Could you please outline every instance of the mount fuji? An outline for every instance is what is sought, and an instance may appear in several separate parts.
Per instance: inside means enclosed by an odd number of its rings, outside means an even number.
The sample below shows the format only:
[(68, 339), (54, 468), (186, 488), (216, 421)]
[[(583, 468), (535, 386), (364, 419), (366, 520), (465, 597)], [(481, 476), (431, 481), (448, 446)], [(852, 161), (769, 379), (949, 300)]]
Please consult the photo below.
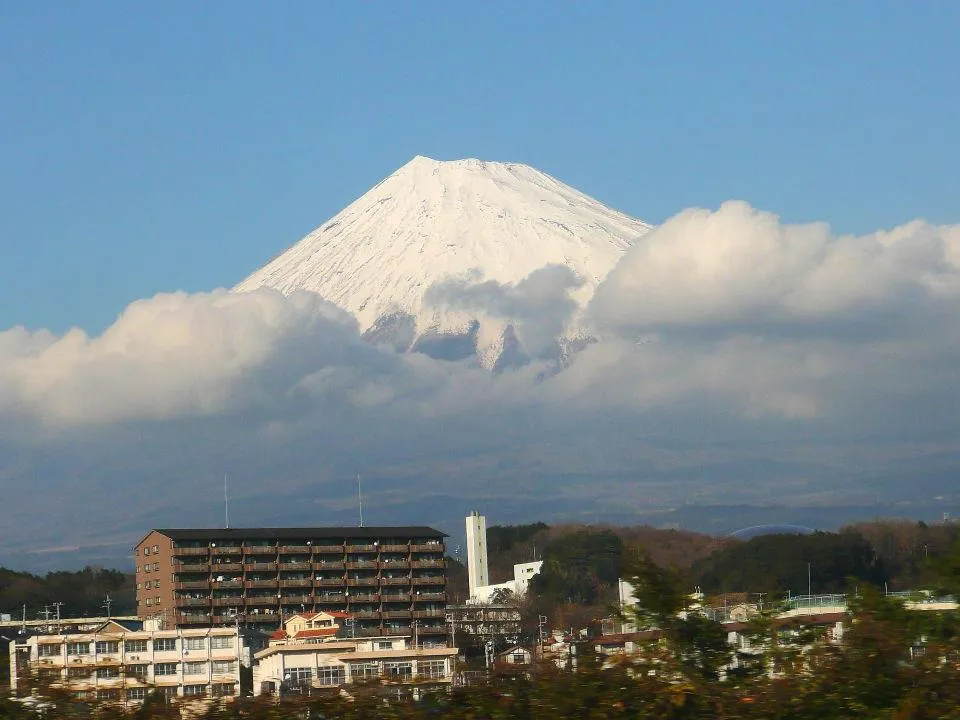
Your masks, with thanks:
[[(454, 361), (473, 356), (486, 368), (563, 353), (563, 346), (590, 337), (579, 316), (597, 286), (636, 240), (649, 231), (651, 226), (612, 209), (556, 179), (527, 165), (476, 160), (437, 161), (419, 155), (239, 284), (233, 291), (249, 291), (266, 286), (287, 294), (302, 290), (313, 291), (354, 315), (367, 340)], [(550, 338), (538, 337), (524, 322), (532, 312), (554, 314)]]

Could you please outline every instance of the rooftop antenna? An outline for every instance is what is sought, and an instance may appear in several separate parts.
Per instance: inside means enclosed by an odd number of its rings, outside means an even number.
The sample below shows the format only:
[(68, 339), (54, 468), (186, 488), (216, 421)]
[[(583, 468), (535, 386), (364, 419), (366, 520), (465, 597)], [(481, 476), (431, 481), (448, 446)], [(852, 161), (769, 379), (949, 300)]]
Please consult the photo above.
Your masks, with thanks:
[(225, 529), (230, 529), (229, 514), (229, 508), (228, 485), (228, 478), (227, 474), (224, 474), (224, 492), (225, 514)]
[(361, 481), (361, 477), (358, 473), (357, 476), (358, 498), (359, 504), (359, 527), (364, 527), (363, 517), (362, 502)]

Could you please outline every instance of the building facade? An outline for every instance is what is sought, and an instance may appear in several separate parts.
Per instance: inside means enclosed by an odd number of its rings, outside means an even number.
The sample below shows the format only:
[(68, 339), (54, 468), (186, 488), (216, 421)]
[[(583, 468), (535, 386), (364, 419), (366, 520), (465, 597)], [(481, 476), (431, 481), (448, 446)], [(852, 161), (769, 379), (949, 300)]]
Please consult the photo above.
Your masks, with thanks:
[(299, 613), (330, 611), (350, 614), (354, 636), (410, 635), (415, 626), (421, 635), (445, 637), (446, 575), (444, 534), (427, 527), (192, 529), (153, 529), (136, 547), (135, 556), (138, 616), (142, 618), (160, 618), (168, 627), (185, 628), (242, 625), (272, 631), (283, 627), (283, 619)]
[(120, 702), (139, 702), (156, 690), (169, 699), (233, 698), (240, 693), (240, 665), (248, 665), (253, 653), (263, 644), (246, 636), (237, 627), (169, 630), (131, 630), (121, 623), (109, 620), (92, 632), (34, 635), (10, 644), (11, 684), (14, 690), (31, 678), (41, 685), (69, 689), (81, 698)]

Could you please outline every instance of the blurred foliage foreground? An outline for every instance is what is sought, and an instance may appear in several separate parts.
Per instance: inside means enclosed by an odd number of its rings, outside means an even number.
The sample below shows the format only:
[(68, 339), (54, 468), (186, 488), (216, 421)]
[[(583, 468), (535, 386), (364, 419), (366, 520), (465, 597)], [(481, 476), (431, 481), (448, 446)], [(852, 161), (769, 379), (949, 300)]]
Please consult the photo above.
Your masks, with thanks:
[[(153, 695), (142, 706), (129, 708), (77, 701), (67, 693), (48, 692), (45, 709), (27, 708), (15, 700), (0, 700), (0, 718), (64, 718), (135, 719), (180, 717), (321, 720), (448, 720), (657, 718), (859, 719), (960, 718), (960, 631), (957, 611), (917, 611), (875, 589), (864, 585), (849, 600), (849, 612), (841, 642), (802, 624), (787, 625), (775, 612), (754, 617), (739, 630), (749, 641), (750, 653), (728, 643), (727, 629), (700, 615), (683, 611), (689, 602), (681, 577), (654, 564), (644, 553), (635, 551), (622, 569), (636, 588), (639, 609), (630, 619), (648, 632), (641, 633), (636, 654), (597, 656), (589, 640), (577, 645), (575, 670), (546, 663), (521, 669), (495, 669), (484, 682), (427, 696), (417, 701), (393, 697), (386, 686), (351, 687), (352, 699), (342, 695), (244, 698), (188, 712)], [(943, 565), (944, 589), (956, 592), (960, 575), (960, 553), (953, 553)]]

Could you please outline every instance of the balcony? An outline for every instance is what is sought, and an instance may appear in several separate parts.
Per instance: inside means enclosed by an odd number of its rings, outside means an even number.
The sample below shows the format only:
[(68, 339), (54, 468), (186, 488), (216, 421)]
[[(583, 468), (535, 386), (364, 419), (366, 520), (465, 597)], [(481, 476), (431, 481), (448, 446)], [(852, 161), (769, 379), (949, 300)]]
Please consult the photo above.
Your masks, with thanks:
[(274, 555), (277, 553), (277, 547), (273, 545), (247, 545), (243, 547), (244, 554)]
[(425, 626), (419, 627), (418, 632), (421, 635), (446, 635), (449, 631), (445, 625), (433, 625), (431, 626)]
[(351, 614), (354, 619), (379, 619), (380, 615), (379, 611), (352, 611)]
[(195, 580), (175, 582), (174, 586), (175, 590), (207, 589), (210, 587), (210, 581), (208, 580)]
[(312, 545), (303, 544), (305, 545), (282, 545), (278, 546), (278, 551), (281, 553), (296, 554), (310, 554), (312, 549)]
[(390, 593), (381, 593), (380, 597), (383, 602), (409, 602), (411, 599), (411, 592), (406, 592), (398, 593), (392, 592)]
[(343, 569), (345, 563), (341, 560), (320, 560), (313, 563), (314, 569), (322, 570), (325, 569)]
[(406, 544), (386, 544), (384, 545), (379, 545), (379, 550), (382, 552), (388, 552), (407, 553), (410, 547)]
[(380, 581), (381, 585), (397, 585), (410, 586), (410, 577), (383, 577)]
[(307, 594), (305, 595), (284, 595), (282, 598), (282, 602), (286, 604), (297, 604), (308, 605), (313, 604), (314, 600), (312, 595)]
[(212, 582), (214, 587), (220, 589), (229, 589), (242, 588), (244, 583), (240, 580), (228, 580), (216, 581), (216, 580)]
[(234, 597), (219, 597), (213, 599), (213, 605), (219, 607), (227, 606), (230, 607), (236, 607), (243, 606), (245, 602), (244, 597), (240, 596)]
[(377, 562), (374, 560), (365, 561), (347, 562), (345, 567), (349, 570), (364, 569), (377, 569)]
[(375, 576), (371, 577), (365, 578), (360, 578), (350, 579), (346, 580), (346, 586), (376, 586), (378, 583), (378, 578)]
[(411, 612), (408, 608), (407, 610), (395, 610), (382, 612), (382, 617), (386, 619), (409, 619), (411, 616)]
[(336, 545), (313, 545), (314, 553), (338, 554), (342, 555), (344, 551), (344, 545), (338, 544)]
[(444, 568), (445, 564), (443, 560), (412, 560), (410, 563), (410, 567), (415, 569), (424, 568)]
[(171, 554), (175, 557), (180, 556), (208, 556), (211, 548), (205, 547), (174, 547)]
[(349, 598), (351, 602), (379, 602), (380, 598), (380, 595), (376, 593), (357, 593), (355, 594), (351, 594)]
[(338, 577), (334, 578), (328, 578), (318, 579), (314, 581), (314, 584), (318, 586), (340, 586), (344, 585), (344, 581), (342, 577)]
[(276, 572), (278, 568), (278, 564), (275, 562), (254, 562), (252, 563), (245, 563), (243, 567), (245, 571), (249, 572), (254, 571), (271, 571)]
[(440, 553), (444, 552), (444, 546), (441, 542), (436, 544), (411, 544), (411, 552), (425, 552)]
[(305, 578), (295, 579), (283, 579), (279, 581), (279, 585), (281, 588), (300, 587), (310, 587), (314, 584), (310, 577)]
[(243, 565), (239, 563), (213, 563), (210, 567), (213, 573), (240, 572), (243, 570)]
[(210, 547), (210, 552), (214, 555), (240, 555), (242, 552), (242, 546), (238, 545), (232, 546), (219, 545), (221, 546)]
[(275, 579), (266, 579), (262, 580), (247, 580), (244, 584), (245, 588), (274, 588), (278, 587), (278, 581)]
[(423, 618), (445, 618), (445, 610), (433, 609), (435, 610), (416, 610), (413, 612), (413, 616), (418, 619)]
[(313, 568), (310, 562), (279, 562), (279, 569), (282, 571), (309, 571)]
[(437, 593), (432, 593), (422, 592), (413, 596), (414, 601), (446, 601), (446, 593), (441, 592)]
[(374, 553), (378, 551), (378, 546), (374, 544), (348, 544), (346, 547), (346, 553), (369, 552)]
[(401, 627), (388, 628), (384, 628), (382, 632), (383, 636), (412, 635), (412, 630), (411, 626), (399, 626)]
[(315, 602), (318, 604), (333, 604), (342, 605), (346, 603), (346, 596), (342, 593), (335, 593), (337, 594), (325, 595), (315, 595)]
[(208, 597), (195, 598), (187, 597), (179, 597), (175, 599), (175, 604), (179, 607), (209, 607), (211, 599)]
[(412, 582), (413, 585), (441, 585), (445, 583), (445, 577), (442, 575), (435, 576), (413, 577)]
[(200, 623), (206, 624), (210, 622), (211, 616), (205, 613), (176, 613), (177, 622), (182, 624), (189, 623), (195, 624)]

